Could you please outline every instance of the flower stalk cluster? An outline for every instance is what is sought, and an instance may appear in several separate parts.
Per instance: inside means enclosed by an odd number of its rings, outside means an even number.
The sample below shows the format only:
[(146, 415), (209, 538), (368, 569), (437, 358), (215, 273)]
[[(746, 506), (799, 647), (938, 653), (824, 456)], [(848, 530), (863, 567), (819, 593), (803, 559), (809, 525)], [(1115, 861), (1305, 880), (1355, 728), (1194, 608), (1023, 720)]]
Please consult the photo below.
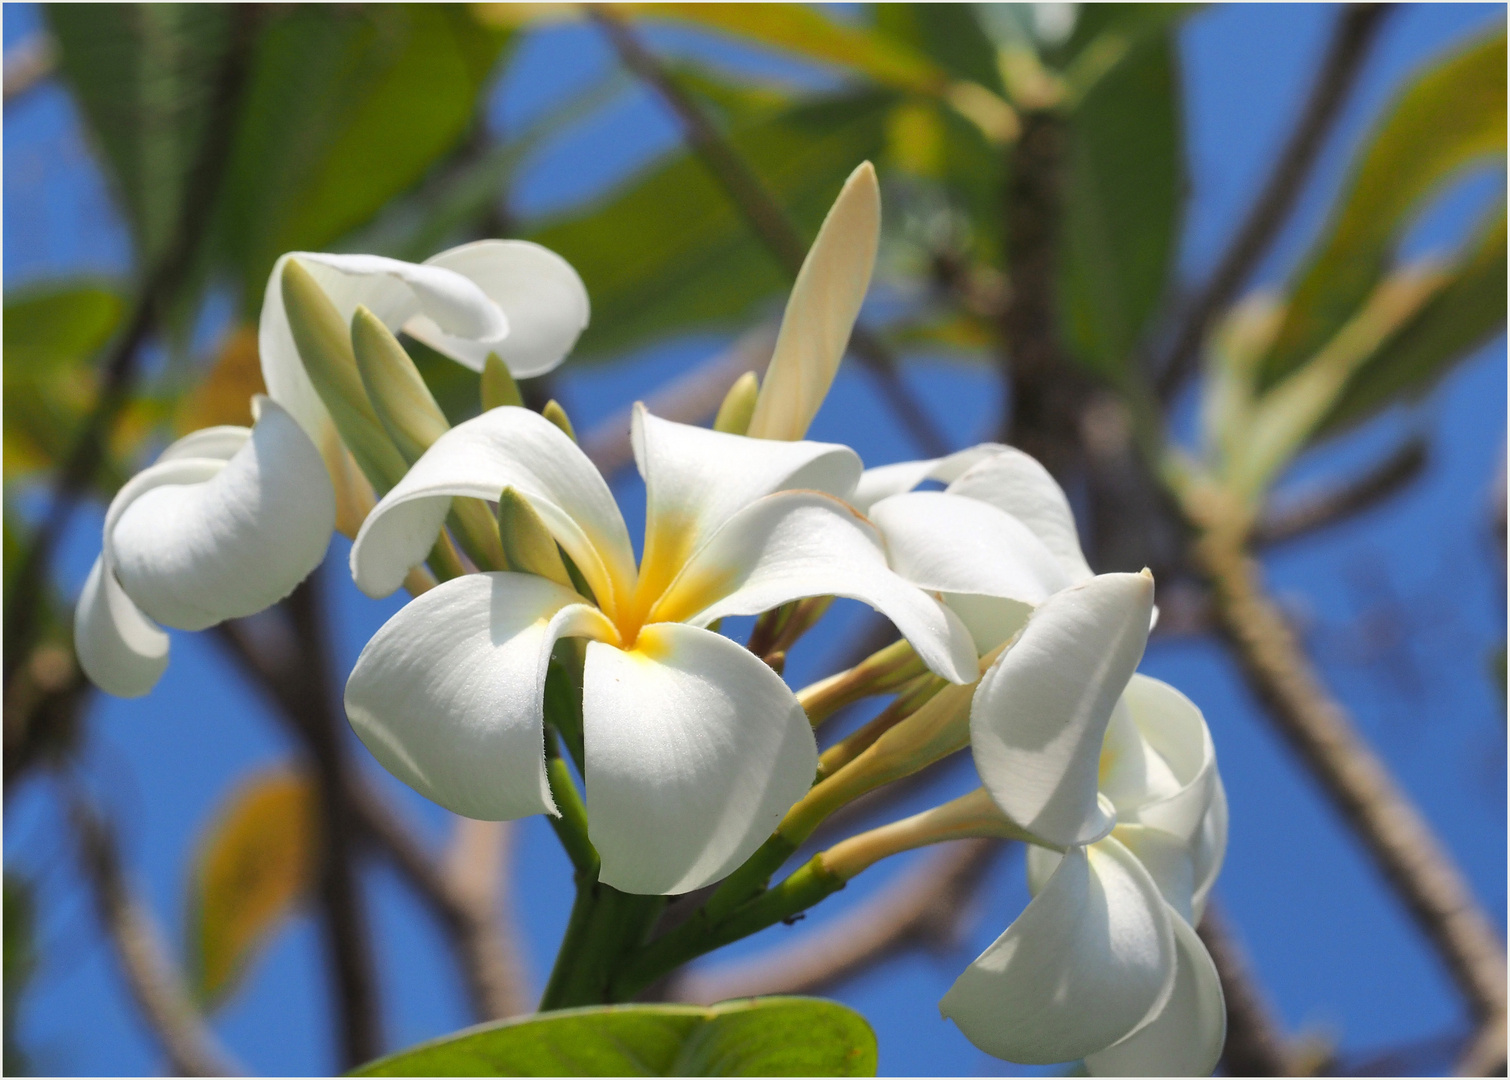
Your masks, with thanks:
[[(869, 281), (879, 238), (879, 188), (868, 164), (845, 184), (796, 280), (766, 378), (738, 380), (708, 430), (633, 411), (633, 452), (646, 486), (646, 527), (639, 557), (609, 486), (581, 450), (562, 406), (525, 409), (516, 381), (561, 363), (589, 318), (585, 289), (560, 257), (529, 243), (484, 240), (415, 265), (371, 256), (292, 253), (277, 261), (265, 298), (258, 342), (269, 396), (256, 400), (254, 429), (215, 428), (180, 439), (120, 492), (107, 515), (101, 555), (80, 599), (75, 631), (85, 672), (113, 694), (146, 694), (168, 663), (168, 626), (191, 630), (267, 608), (319, 564), (337, 527), (349, 535), (352, 579), (373, 598), (407, 587), (414, 597), (367, 642), (345, 685), (346, 716), (376, 760), (415, 790), (459, 815), (494, 820), (546, 814), (572, 862), (578, 893), (542, 1009), (626, 999), (686, 961), (805, 910), (891, 854), (966, 836), (1025, 841), (1034, 901), (959, 978), (940, 1006), (970, 1040), (1001, 1058), (1038, 1064), (1083, 1058), (1092, 1071), (1210, 1071), (1222, 1041), (1221, 987), (1193, 929), (1226, 847), (1226, 805), (1204, 719), (1176, 690), (1135, 673), (1155, 613), (1150, 575), (1091, 574), (1064, 493), (1033, 458), (997, 443), (867, 471), (851, 448), (805, 439), (844, 352)], [(858, 798), (968, 748), (983, 786), (938, 808), (841, 840), (774, 881), (825, 820)], [(839, 596), (863, 601), (892, 620), (901, 639), (841, 673), (794, 693), (781, 676), (787, 654)], [(408, 354), (401, 333), (477, 371), (481, 414), (452, 426)], [(881, 695), (892, 698), (872, 720), (819, 752), (814, 730), (847, 706)], [(711, 887), (706, 900), (673, 928), (657, 930), (667, 898)], [(746, 645), (718, 631), (729, 616), (757, 617)]]

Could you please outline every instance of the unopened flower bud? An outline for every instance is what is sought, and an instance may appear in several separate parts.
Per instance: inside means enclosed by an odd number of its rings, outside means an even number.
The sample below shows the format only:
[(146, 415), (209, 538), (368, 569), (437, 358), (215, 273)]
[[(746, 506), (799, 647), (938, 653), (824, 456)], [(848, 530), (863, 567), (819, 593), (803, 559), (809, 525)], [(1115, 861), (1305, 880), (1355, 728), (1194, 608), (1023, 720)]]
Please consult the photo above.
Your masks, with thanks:
[(530, 502), (513, 487), (506, 487), (501, 491), (498, 503), (498, 533), (509, 570), (538, 575), (569, 588), (574, 587), (553, 537)]
[(496, 353), (488, 353), (481, 375), (481, 384), (480, 389), (482, 410), (486, 411), (502, 406), (523, 406), (522, 395), (512, 374), (507, 366)]
[(743, 436), (747, 432), (759, 393), (759, 380), (754, 372), (745, 372), (730, 388), (720, 406), (713, 424), (713, 430)]
[(281, 287), (285, 309), (294, 341), (307, 374), (330, 415), (340, 437), (378, 493), (384, 493), (407, 472), (407, 463), (394, 445), (367, 396), (352, 349), (350, 332), (342, 317), (313, 276), (296, 260), (290, 259), (283, 269)]
[(554, 424), (576, 443), (577, 440), (573, 426), (564, 409), (557, 400), (553, 399), (546, 404), (541, 413), (547, 420)]
[(366, 394), (382, 424), (401, 454), (411, 465), (450, 426), (411, 358), (386, 325), (363, 306), (358, 306), (351, 322), (352, 349)]

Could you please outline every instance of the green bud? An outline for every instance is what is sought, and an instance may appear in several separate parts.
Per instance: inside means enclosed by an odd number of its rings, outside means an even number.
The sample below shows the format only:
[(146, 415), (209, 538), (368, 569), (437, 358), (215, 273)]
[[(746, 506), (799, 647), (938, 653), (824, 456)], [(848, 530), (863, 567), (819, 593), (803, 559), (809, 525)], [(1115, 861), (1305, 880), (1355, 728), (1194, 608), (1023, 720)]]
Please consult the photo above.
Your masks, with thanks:
[(496, 353), (488, 353), (481, 375), (481, 403), (483, 412), (501, 406), (523, 406), (523, 399), (517, 384), (508, 368)]
[(564, 409), (556, 400), (552, 398), (542, 410), (542, 415), (559, 428), (570, 438), (575, 442), (577, 441), (574, 429)]
[(338, 434), (378, 493), (383, 494), (407, 472), (407, 463), (393, 443), (368, 398), (353, 353), (349, 328), (313, 276), (296, 260), (288, 260), (282, 273), (281, 286), (285, 309), (295, 343), (306, 372), (335, 424)]
[(574, 588), (553, 537), (530, 502), (513, 487), (505, 487), (500, 494), (498, 505), (498, 533), (509, 569), (541, 576), (569, 588)]
[(743, 435), (747, 432), (759, 393), (759, 381), (754, 372), (746, 372), (735, 382), (726, 395), (719, 409), (713, 424), (714, 431)]
[(449, 424), (410, 357), (386, 325), (363, 306), (358, 306), (351, 322), (351, 345), (366, 394), (383, 426), (399, 451), (410, 464), (417, 460), (439, 436), (449, 429)]

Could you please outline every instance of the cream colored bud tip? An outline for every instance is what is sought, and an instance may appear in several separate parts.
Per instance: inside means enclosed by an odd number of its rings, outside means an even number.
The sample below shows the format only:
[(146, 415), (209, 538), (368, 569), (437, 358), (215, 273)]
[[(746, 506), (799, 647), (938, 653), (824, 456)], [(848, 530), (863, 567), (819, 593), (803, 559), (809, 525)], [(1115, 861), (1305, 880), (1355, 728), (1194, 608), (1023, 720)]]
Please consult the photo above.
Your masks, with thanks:
[(1140, 572), (1141, 576), (1153, 581), (1154, 577), (1149, 567), (1145, 566)]

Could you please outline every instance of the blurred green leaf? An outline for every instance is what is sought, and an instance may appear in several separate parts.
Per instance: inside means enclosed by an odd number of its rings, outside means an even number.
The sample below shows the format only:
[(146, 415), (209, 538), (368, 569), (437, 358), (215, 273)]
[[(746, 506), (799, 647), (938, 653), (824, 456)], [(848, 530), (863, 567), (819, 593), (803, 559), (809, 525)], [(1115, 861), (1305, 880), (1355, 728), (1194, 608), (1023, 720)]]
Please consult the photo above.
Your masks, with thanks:
[[(791, 279), (752, 232), (736, 207), (696, 157), (680, 151), (653, 165), (587, 211), (536, 230), (528, 237), (563, 255), (581, 274), (593, 303), (592, 321), (576, 351), (576, 359), (602, 359), (673, 333), (724, 328), (740, 323), (774, 295), (785, 295)], [(887, 92), (868, 91), (810, 102), (729, 131), (731, 141), (807, 236), (813, 236), (846, 177), (860, 161), (878, 156), (883, 149), (886, 114), (895, 97)]]
[(353, 1071), (356, 1076), (796, 1076), (801, 1075), (874, 1076), (877, 1062), (876, 1038), (863, 1016), (839, 1004), (819, 999), (779, 997), (733, 1001), (709, 1008), (675, 1005), (624, 1005), (572, 1009), (483, 1025), (399, 1052)]
[(1467, 167), (1504, 153), (1506, 142), (1506, 40), (1503, 32), (1480, 40), (1426, 69), (1399, 94), (1359, 151), (1325, 232), (1298, 272), (1287, 315), (1263, 369), (1264, 383), (1271, 384), (1306, 361), (1349, 319), (1387, 269), (1395, 244), (1432, 193)]
[(189, 884), (189, 954), (194, 958), (193, 975), (197, 996), (211, 1006), (225, 999), (255, 953), (303, 895), (313, 873), (315, 853), (314, 791), (306, 775), (286, 767), (259, 772), (234, 789), (203, 834)]
[(1420, 395), (1446, 373), (1454, 362), (1466, 357), (1506, 325), (1506, 217), (1501, 207), (1455, 266), (1443, 287), (1359, 368), (1317, 432), (1322, 436), (1363, 420), (1400, 397)]
[(874, 5), (876, 29), (885, 36), (903, 43), (913, 51), (924, 54), (955, 77), (978, 83), (999, 94), (1004, 93), (996, 60), (996, 47), (981, 28), (972, 5), (949, 3), (885, 3)]
[(1176, 254), (1183, 178), (1182, 124), (1174, 40), (1168, 34), (1141, 45), (1094, 85), (1070, 115), (1066, 192), (1061, 253), (1061, 311), (1066, 341), (1077, 357), (1098, 373), (1115, 381), (1124, 376), (1132, 354), (1164, 296)]
[(413, 185), (440, 156), (455, 146), (474, 120), (477, 98), (508, 35), (476, 24), (465, 9), (454, 5), (301, 5), (286, 10), (265, 28), (257, 48), (240, 129), (234, 142), (220, 223), (222, 254), (239, 272), (246, 310), (256, 312), (272, 262), (286, 250), (320, 250), (371, 217), (391, 198)]
[(3, 1069), (6, 1076), (30, 1075), (29, 1063), (17, 1039), (17, 1012), (21, 997), (34, 971), (36, 963), (33, 890), (30, 882), (7, 869), (3, 879)]
[(106, 170), (118, 190), (142, 265), (153, 265), (173, 239), (211, 119), (224, 59), (231, 45), (236, 11), (232, 5), (160, 4), (81, 5), (52, 3), (45, 9), (49, 26), (59, 45), (59, 66), (105, 159)]
[(31, 288), (7, 298), (4, 305), (3, 366), (7, 422), (4, 428), (4, 469), (6, 477), (47, 468), (66, 455), (85, 410), (93, 403), (95, 373), (90, 361), (114, 333), (124, 311), (123, 300), (101, 282), (81, 281)]

